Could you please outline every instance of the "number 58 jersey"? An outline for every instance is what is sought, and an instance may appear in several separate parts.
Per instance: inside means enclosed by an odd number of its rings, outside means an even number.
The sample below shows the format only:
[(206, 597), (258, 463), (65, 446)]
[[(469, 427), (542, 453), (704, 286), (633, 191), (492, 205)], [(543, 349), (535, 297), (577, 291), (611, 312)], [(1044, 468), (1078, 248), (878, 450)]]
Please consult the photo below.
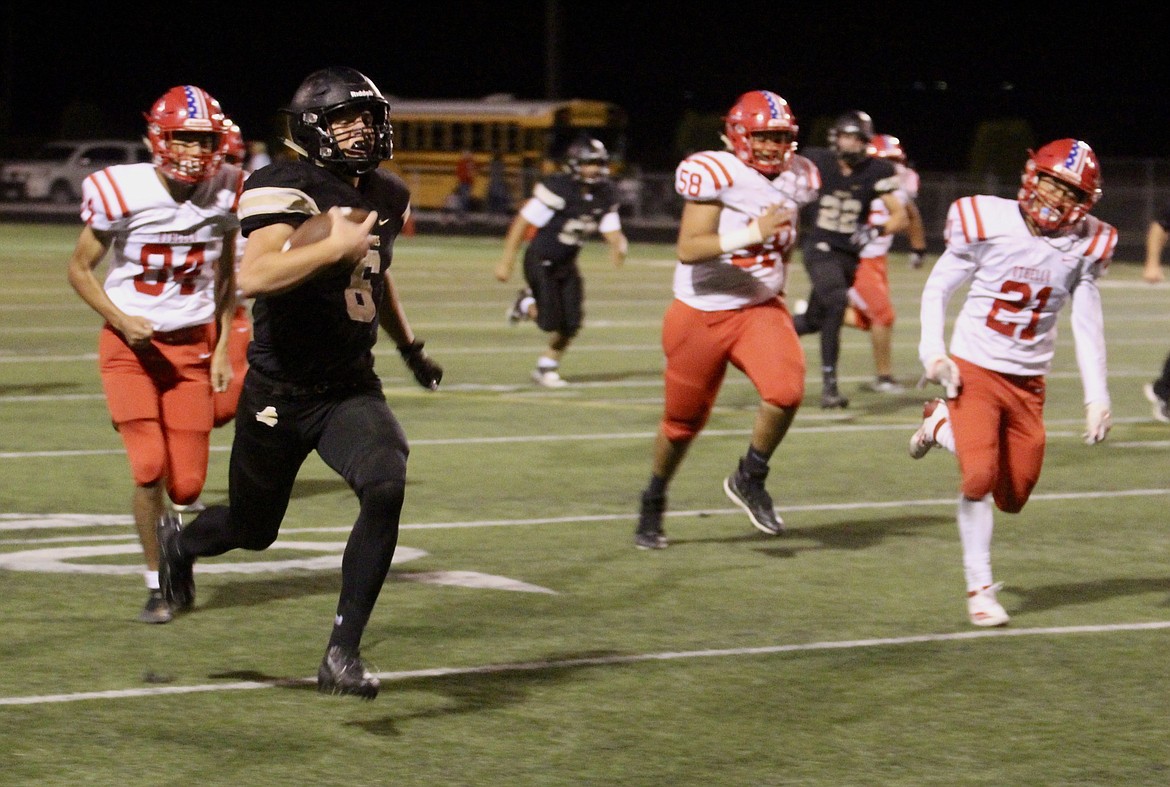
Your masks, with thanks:
[[(793, 155), (788, 170), (770, 179), (726, 151), (702, 151), (687, 157), (675, 169), (675, 190), (687, 201), (720, 202), (718, 233), (723, 234), (744, 228), (770, 206), (778, 204), (796, 210), (816, 198), (821, 176), (815, 166), (802, 156)], [(674, 297), (701, 311), (733, 310), (765, 302), (783, 294), (789, 258), (797, 238), (797, 220), (794, 214), (793, 222), (757, 244), (723, 253), (719, 257), (692, 264), (676, 263), (673, 284)]]
[[(922, 335), (919, 351), (922, 361), (945, 353), (943, 330), (947, 301), (960, 286), (971, 283), (962, 310), (956, 318), (950, 346), (950, 353), (990, 370), (1008, 374), (1034, 376), (1048, 373), (1054, 352), (1058, 314), (1079, 287), (1096, 287), (1096, 280), (1105, 273), (1117, 242), (1117, 229), (1091, 216), (1056, 236), (1035, 236), (1030, 232), (1016, 200), (982, 195), (960, 198), (949, 207), (945, 231), (946, 251), (937, 261), (924, 288), (921, 307)], [(1075, 305), (1072, 319), (1079, 319)]]

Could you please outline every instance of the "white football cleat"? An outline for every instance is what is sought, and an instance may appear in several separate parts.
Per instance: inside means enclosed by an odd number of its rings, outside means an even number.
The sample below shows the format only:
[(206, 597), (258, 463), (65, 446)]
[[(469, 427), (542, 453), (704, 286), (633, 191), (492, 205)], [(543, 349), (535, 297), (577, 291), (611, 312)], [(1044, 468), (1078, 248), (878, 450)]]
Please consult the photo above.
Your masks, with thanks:
[(937, 444), (935, 437), (939, 428), (949, 418), (949, 413), (945, 400), (938, 398), (925, 402), (923, 409), (923, 422), (911, 437), (909, 443), (909, 453), (912, 459), (919, 459), (926, 455)]
[(543, 387), (552, 389), (565, 387), (569, 384), (559, 374), (557, 370), (553, 369), (543, 370), (537, 369), (532, 371), (532, 378), (535, 383)]
[(1002, 583), (996, 583), (969, 594), (967, 600), (969, 617), (972, 624), (981, 627), (993, 627), (1002, 626), (1008, 623), (1010, 618), (1003, 607), (998, 602), (996, 596), (997, 591), (1002, 587)]

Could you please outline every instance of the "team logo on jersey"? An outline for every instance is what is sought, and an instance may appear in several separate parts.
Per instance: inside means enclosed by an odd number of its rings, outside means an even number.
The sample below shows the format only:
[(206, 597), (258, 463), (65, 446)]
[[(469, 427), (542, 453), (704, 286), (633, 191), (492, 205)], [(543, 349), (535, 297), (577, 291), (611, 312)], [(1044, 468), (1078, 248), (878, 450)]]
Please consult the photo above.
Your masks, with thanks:
[(275, 427), (278, 422), (278, 416), (277, 412), (273, 406), (269, 405), (262, 410), (256, 413), (256, 420), (270, 427)]

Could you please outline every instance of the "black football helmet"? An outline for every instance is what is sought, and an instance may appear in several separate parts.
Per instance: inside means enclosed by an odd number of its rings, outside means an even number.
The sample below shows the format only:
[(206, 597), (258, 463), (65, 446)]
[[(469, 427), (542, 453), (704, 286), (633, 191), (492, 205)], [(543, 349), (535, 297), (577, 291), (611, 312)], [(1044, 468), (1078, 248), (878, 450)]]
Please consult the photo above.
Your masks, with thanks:
[[(604, 143), (592, 137), (581, 137), (570, 145), (566, 152), (566, 169), (574, 178), (586, 183), (594, 183), (609, 176), (609, 155)], [(600, 169), (596, 177), (584, 177), (580, 171), (581, 165), (600, 165)]]
[[(840, 115), (834, 122), (828, 132), (828, 140), (840, 159), (844, 161), (851, 166), (855, 166), (865, 160), (868, 156), (868, 146), (874, 135), (874, 126), (871, 118), (865, 111), (853, 110)], [(860, 150), (843, 152), (838, 143), (841, 134), (851, 134), (856, 136), (861, 140)]]
[[(354, 177), (372, 171), (383, 161), (393, 157), (393, 133), (389, 118), (390, 105), (375, 84), (359, 71), (348, 67), (331, 67), (314, 72), (304, 79), (287, 108), (281, 111), (289, 115), (288, 124), (291, 147), (316, 162)], [(344, 150), (331, 130), (330, 116), (355, 111), (369, 112), (362, 132), (363, 141)]]

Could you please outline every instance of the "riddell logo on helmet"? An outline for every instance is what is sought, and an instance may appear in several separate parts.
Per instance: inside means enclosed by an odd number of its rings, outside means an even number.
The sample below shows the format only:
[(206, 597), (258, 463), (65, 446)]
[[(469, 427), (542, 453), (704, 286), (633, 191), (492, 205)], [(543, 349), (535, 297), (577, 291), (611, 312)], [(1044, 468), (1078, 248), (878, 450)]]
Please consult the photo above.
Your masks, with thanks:
[(367, 89), (365, 90), (351, 90), (350, 92), (351, 98), (366, 97), (373, 97), (374, 93), (372, 90)]

